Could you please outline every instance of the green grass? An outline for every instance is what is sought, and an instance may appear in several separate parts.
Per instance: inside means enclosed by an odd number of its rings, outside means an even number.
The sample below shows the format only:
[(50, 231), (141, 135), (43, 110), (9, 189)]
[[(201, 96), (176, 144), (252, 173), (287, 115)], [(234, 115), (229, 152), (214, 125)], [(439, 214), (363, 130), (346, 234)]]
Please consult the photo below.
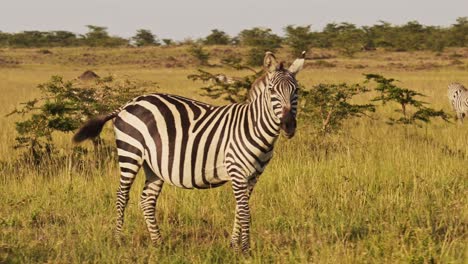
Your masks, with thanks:
[[(213, 190), (184, 190), (166, 185), (158, 201), (157, 214), (164, 242), (160, 249), (152, 246), (138, 202), (144, 179), (140, 172), (133, 187), (125, 219), (123, 245), (118, 245), (112, 240), (116, 213), (114, 207), (118, 178), (117, 162), (110, 161), (93, 170), (77, 171), (72, 165), (75, 161), (63, 160), (53, 170), (22, 168), (0, 171), (0, 262), (15, 263), (51, 262), (56, 263), (145, 263), (149, 262), (176, 263), (269, 263), (465, 263), (467, 258), (468, 195), (468, 125), (460, 126), (437, 121), (421, 128), (385, 125), (384, 118), (393, 114), (392, 105), (377, 108), (376, 120), (362, 119), (347, 122), (343, 133), (327, 139), (329, 148), (325, 147), (323, 140), (315, 138), (306, 123), (299, 123), (297, 136), (291, 140), (280, 139), (275, 150), (275, 156), (258, 183), (251, 200), (252, 222), (252, 256), (239, 256), (228, 247), (234, 216), (234, 198), (229, 184)], [(402, 85), (427, 94), (426, 100), (435, 107), (450, 111), (446, 96), (446, 84), (455, 80), (468, 84), (466, 70), (451, 66), (419, 70), (408, 70), (386, 64), (386, 58), (394, 56), (409, 66), (419, 64), (422, 57), (439, 61), (440, 65), (449, 65), (451, 50), (439, 56), (428, 53), (380, 53), (376, 55), (358, 54), (355, 59), (336, 58), (337, 68), (307, 68), (297, 76), (306, 87), (320, 82), (363, 81), (362, 73), (375, 72), (402, 80)], [(20, 152), (12, 150), (15, 135), (13, 122), (19, 117), (3, 117), (20, 102), (39, 96), (36, 86), (55, 73), (73, 79), (89, 67), (76, 63), (62, 66), (60, 60), (40, 59), (0, 69), (0, 123), (0, 160), (10, 165)], [(190, 62), (186, 67), (142, 67), (130, 62), (133, 55), (120, 59), (129, 50), (138, 53), (138, 48), (95, 51), (116, 55), (113, 65), (110, 57), (92, 67), (100, 74), (113, 73), (159, 82), (159, 91), (174, 93), (217, 104), (222, 103), (198, 95), (201, 84), (192, 82), (185, 77), (196, 70)], [(20, 59), (35, 50), (7, 50), (0, 54)], [(183, 49), (153, 49), (162, 59), (169, 54), (182, 55)], [(56, 135), (57, 144), (65, 148), (70, 147), (70, 135)], [(79, 49), (59, 49), (67, 58), (83, 52), (94, 53)], [(348, 64), (368, 64), (366, 69), (347, 69)], [(112, 140), (110, 125), (105, 131), (106, 139)], [(225, 72), (225, 68), (210, 69)], [(465, 54), (467, 50), (456, 51)]]

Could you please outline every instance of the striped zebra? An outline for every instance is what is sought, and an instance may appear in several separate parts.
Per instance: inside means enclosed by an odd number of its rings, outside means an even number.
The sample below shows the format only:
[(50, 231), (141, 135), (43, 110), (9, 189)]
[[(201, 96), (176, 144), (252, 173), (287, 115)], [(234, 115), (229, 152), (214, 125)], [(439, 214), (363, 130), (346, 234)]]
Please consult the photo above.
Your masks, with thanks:
[(452, 83), (448, 85), (448, 98), (451, 105), (454, 111), (456, 112), (457, 118), (459, 121), (461, 125), (465, 116), (468, 115), (468, 89), (465, 88), (462, 84), (458, 83)]
[(117, 192), (117, 210), (116, 237), (119, 239), (124, 220), (124, 211), (129, 198), (129, 192), (138, 171), (142, 166), (146, 175), (146, 180), (140, 203), (153, 244), (160, 244), (161, 238), (155, 215), (156, 203), (164, 183), (187, 189), (215, 188), (231, 180), (236, 204), (236, 210), (231, 245), (236, 250), (248, 251), (250, 247), (249, 237), (250, 219), (249, 198), (259, 177), (272, 157), (274, 145), (282, 129), (288, 139), (295, 135), (298, 85), (294, 76), (303, 68), (304, 58), (299, 58), (286, 70), (271, 52), (267, 52), (264, 59), (265, 74), (255, 82), (247, 102), (217, 107), (175, 95), (161, 94), (151, 94), (138, 97), (119, 109), (110, 114), (92, 119), (85, 123), (73, 137), (76, 143), (98, 135), (107, 121), (114, 119), (114, 126), (120, 171), (120, 185)]

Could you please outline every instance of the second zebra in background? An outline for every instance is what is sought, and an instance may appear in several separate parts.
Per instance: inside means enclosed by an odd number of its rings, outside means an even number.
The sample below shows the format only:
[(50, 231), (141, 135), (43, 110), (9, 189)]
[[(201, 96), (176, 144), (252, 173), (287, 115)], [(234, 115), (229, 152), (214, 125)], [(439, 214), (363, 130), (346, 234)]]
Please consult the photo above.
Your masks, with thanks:
[(448, 98), (451, 105), (453, 109), (456, 113), (457, 118), (462, 125), (463, 121), (463, 120), (468, 113), (468, 89), (465, 88), (462, 84), (458, 83), (452, 83), (448, 85)]

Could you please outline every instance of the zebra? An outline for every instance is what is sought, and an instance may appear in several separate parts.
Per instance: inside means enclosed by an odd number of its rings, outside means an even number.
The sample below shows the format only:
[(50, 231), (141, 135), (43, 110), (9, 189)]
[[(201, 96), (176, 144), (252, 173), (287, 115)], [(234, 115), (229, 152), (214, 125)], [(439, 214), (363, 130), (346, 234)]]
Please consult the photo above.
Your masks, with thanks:
[(214, 106), (176, 95), (162, 94), (151, 94), (139, 96), (122, 107), (107, 115), (99, 116), (86, 122), (74, 135), (73, 142), (78, 143), (98, 135), (107, 121), (114, 119), (114, 127), (120, 171), (120, 185), (117, 192), (117, 218), (115, 230), (115, 237), (120, 240), (124, 217), (124, 211), (129, 199), (129, 191), (139, 170), (142, 166), (146, 176), (140, 202), (152, 243), (158, 246), (162, 240), (155, 216), (156, 204), (164, 183), (187, 189), (199, 189), (219, 187), (230, 180), (236, 203), (236, 209), (233, 230), (230, 243), (234, 250), (248, 252), (250, 248), (250, 217), (249, 200), (257, 180), (273, 156), (273, 148), (282, 129), (287, 139), (294, 137), (296, 126), (296, 118), (298, 94), (298, 86), (295, 76), (303, 68), (305, 52), (287, 69), (277, 61), (273, 53), (267, 52), (264, 58), (264, 68), (266, 73), (255, 82), (247, 102), (220, 106)]
[(452, 83), (448, 85), (448, 98), (451, 105), (454, 111), (456, 112), (457, 118), (459, 121), (461, 125), (465, 116), (468, 115), (468, 89), (465, 88), (462, 84), (458, 83)]

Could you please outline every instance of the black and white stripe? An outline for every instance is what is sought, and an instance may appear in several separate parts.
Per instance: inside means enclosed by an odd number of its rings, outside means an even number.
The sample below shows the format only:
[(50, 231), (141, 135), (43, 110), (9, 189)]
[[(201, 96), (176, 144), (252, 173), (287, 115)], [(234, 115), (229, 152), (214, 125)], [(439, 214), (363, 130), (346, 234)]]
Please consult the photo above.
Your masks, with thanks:
[(456, 113), (458, 121), (463, 124), (463, 120), (466, 115), (468, 115), (468, 89), (465, 88), (462, 84), (458, 83), (452, 83), (448, 85), (448, 98), (451, 105), (453, 109)]
[(295, 75), (302, 67), (305, 59), (297, 59), (289, 69), (284, 69), (282, 63), (278, 63), (272, 53), (266, 53), (264, 66), (267, 73), (256, 82), (248, 102), (217, 107), (175, 95), (161, 94), (151, 94), (138, 97), (114, 113), (88, 121), (77, 133), (74, 138), (76, 142), (98, 135), (104, 123), (113, 118), (121, 173), (120, 186), (117, 193), (117, 219), (116, 234), (120, 234), (124, 218), (124, 211), (129, 198), (129, 191), (139, 169), (143, 166), (146, 176), (146, 182), (141, 198), (141, 205), (152, 240), (156, 245), (161, 239), (155, 216), (155, 205), (164, 183), (187, 189), (195, 188), (200, 189), (217, 187), (231, 180), (236, 202), (236, 214), (231, 244), (235, 248), (241, 247), (243, 251), (249, 250), (249, 236), (250, 212), (248, 203), (250, 195), (258, 178), (272, 157), (274, 145), (282, 128), (288, 138), (293, 136), (296, 128), (297, 86)]

